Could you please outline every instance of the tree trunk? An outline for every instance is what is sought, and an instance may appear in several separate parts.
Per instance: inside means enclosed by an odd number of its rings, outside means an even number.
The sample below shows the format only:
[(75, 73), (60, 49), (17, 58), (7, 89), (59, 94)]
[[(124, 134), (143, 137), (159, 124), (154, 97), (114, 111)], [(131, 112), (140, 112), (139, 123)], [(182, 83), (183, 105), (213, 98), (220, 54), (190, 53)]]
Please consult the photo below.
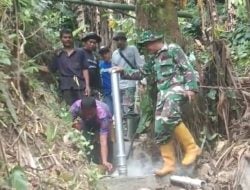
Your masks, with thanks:
[(250, 0), (246, 0), (246, 8), (248, 15), (248, 20), (250, 24)]
[(175, 42), (181, 45), (182, 45), (182, 38), (179, 27), (177, 14), (176, 5), (175, 1), (171, 0), (161, 0), (163, 1), (155, 0), (138, 0), (137, 3), (136, 11), (137, 19), (137, 26), (139, 30), (144, 29), (151, 29), (155, 30), (155, 32), (163, 33), (165, 37), (165, 41), (168, 42)]
[(99, 9), (100, 11), (100, 35), (102, 38), (101, 46), (102, 45), (107, 46), (111, 46), (112, 39), (111, 38), (111, 31), (109, 30), (108, 21), (109, 18), (106, 10), (105, 12), (105, 9)]

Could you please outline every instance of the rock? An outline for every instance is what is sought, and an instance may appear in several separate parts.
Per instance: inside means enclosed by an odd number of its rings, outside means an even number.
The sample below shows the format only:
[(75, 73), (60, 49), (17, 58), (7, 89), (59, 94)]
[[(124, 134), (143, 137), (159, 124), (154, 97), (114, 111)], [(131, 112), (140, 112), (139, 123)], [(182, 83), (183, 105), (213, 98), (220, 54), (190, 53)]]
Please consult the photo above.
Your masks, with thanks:
[(216, 145), (215, 150), (216, 154), (222, 153), (221, 152), (226, 145), (228, 144), (228, 140), (223, 140), (225, 141), (218, 141)]
[(217, 182), (221, 183), (222, 184), (227, 184), (232, 182), (234, 177), (234, 171), (222, 171), (218, 173), (217, 176)]
[(250, 163), (248, 159), (249, 159), (248, 156), (249, 156), (249, 152), (247, 152), (246, 154), (245, 152), (245, 156), (241, 161), (241, 165), (245, 166), (244, 167), (241, 177), (240, 182), (240, 186), (242, 190), (249, 190), (250, 184)]
[(205, 177), (210, 176), (214, 173), (210, 165), (208, 164), (210, 163), (206, 163), (204, 164), (199, 168), (197, 172), (198, 172), (199, 176), (204, 176)]

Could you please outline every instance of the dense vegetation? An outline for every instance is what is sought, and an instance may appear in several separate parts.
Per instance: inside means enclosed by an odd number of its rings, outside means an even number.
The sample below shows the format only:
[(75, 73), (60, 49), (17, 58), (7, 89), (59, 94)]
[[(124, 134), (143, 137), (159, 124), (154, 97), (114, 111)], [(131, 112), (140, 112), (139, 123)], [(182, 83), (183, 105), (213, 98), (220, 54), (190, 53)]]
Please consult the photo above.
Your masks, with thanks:
[[(131, 44), (136, 43), (137, 33), (135, 17), (137, 13), (95, 7), (71, 3), (67, 1), (39, 0), (1, 0), (0, 5), (0, 132), (0, 187), (12, 187), (20, 190), (33, 188), (50, 189), (88, 189), (88, 182), (95, 183), (99, 175), (97, 170), (91, 166), (86, 166), (84, 148), (90, 146), (86, 140), (78, 133), (70, 128), (70, 118), (66, 107), (60, 101), (55, 77), (46, 72), (45, 68), (50, 62), (54, 49), (60, 47), (58, 31), (65, 26), (74, 29), (75, 41), (76, 46), (81, 46), (79, 39), (84, 32), (92, 30), (104, 35), (103, 45), (107, 45), (114, 31), (122, 29), (127, 32)], [(233, 7), (222, 1), (217, 1), (214, 10), (209, 10), (209, 1), (190, 1), (180, 7), (192, 15), (192, 18), (179, 18), (179, 25), (186, 45), (185, 49), (190, 58), (193, 59), (200, 74), (202, 89), (201, 97), (193, 108), (198, 116), (194, 121), (193, 130), (201, 137), (200, 141), (208, 150), (219, 137), (232, 141), (240, 137), (244, 139), (249, 137), (249, 127), (246, 123), (249, 112), (250, 38), (250, 0), (231, 0), (226, 2), (233, 3)], [(145, 1), (144, 7), (149, 7), (153, 1)], [(205, 102), (205, 107), (199, 107), (199, 101)], [(201, 128), (196, 126), (203, 124)], [(211, 15), (217, 18), (212, 19)]]

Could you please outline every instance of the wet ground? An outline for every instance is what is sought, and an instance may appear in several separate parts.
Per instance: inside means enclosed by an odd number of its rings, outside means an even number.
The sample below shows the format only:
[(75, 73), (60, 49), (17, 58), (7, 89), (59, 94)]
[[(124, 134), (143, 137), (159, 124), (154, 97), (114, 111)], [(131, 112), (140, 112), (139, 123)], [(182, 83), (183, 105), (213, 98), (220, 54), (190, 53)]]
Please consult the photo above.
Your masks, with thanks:
[(97, 190), (167, 190), (179, 190), (182, 188), (172, 186), (170, 183), (169, 177), (159, 178), (158, 178), (154, 176), (144, 176), (142, 177), (120, 177), (104, 178), (100, 180), (97, 186)]
[[(162, 160), (156, 158), (160, 158), (159, 153), (154, 152), (155, 148), (150, 145), (146, 145), (146, 143), (134, 142), (134, 150), (130, 157), (127, 161), (127, 168), (128, 176), (123, 177), (118, 175), (118, 172), (113, 173), (112, 176), (107, 176), (103, 178), (98, 182), (97, 186), (97, 190), (177, 190), (190, 189), (194, 190), (199, 188), (184, 188), (181, 186), (175, 186), (170, 183), (170, 175), (163, 177), (156, 177), (153, 173), (154, 170), (162, 165)], [(195, 177), (193, 174), (194, 168), (193, 166), (187, 168), (183, 168), (177, 164), (177, 168), (175, 174), (176, 175)], [(129, 147), (130, 143), (125, 141), (125, 148), (127, 154)]]

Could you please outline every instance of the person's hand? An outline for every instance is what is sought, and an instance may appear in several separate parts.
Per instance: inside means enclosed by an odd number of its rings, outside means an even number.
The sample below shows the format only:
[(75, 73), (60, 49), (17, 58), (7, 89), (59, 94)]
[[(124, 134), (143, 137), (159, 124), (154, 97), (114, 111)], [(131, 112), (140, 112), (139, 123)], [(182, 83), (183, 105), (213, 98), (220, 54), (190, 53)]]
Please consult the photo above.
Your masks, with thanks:
[(191, 91), (185, 91), (185, 95), (188, 99), (190, 103), (191, 102), (195, 95), (195, 92)]
[(121, 67), (115, 66), (111, 68), (111, 72), (118, 73), (120, 73), (124, 71), (125, 70)]
[(111, 163), (107, 162), (103, 162), (103, 166), (109, 171), (107, 172), (111, 172), (113, 168), (113, 165)]
[(84, 94), (85, 93), (84, 95), (86, 96), (90, 96), (91, 94), (91, 90), (89, 86), (86, 86), (85, 90)]
[(81, 130), (81, 126), (79, 122), (77, 121), (73, 123), (72, 128), (74, 128), (80, 131)]
[(47, 66), (38, 66), (39, 71), (41, 71), (47, 73), (49, 72), (49, 70)]

